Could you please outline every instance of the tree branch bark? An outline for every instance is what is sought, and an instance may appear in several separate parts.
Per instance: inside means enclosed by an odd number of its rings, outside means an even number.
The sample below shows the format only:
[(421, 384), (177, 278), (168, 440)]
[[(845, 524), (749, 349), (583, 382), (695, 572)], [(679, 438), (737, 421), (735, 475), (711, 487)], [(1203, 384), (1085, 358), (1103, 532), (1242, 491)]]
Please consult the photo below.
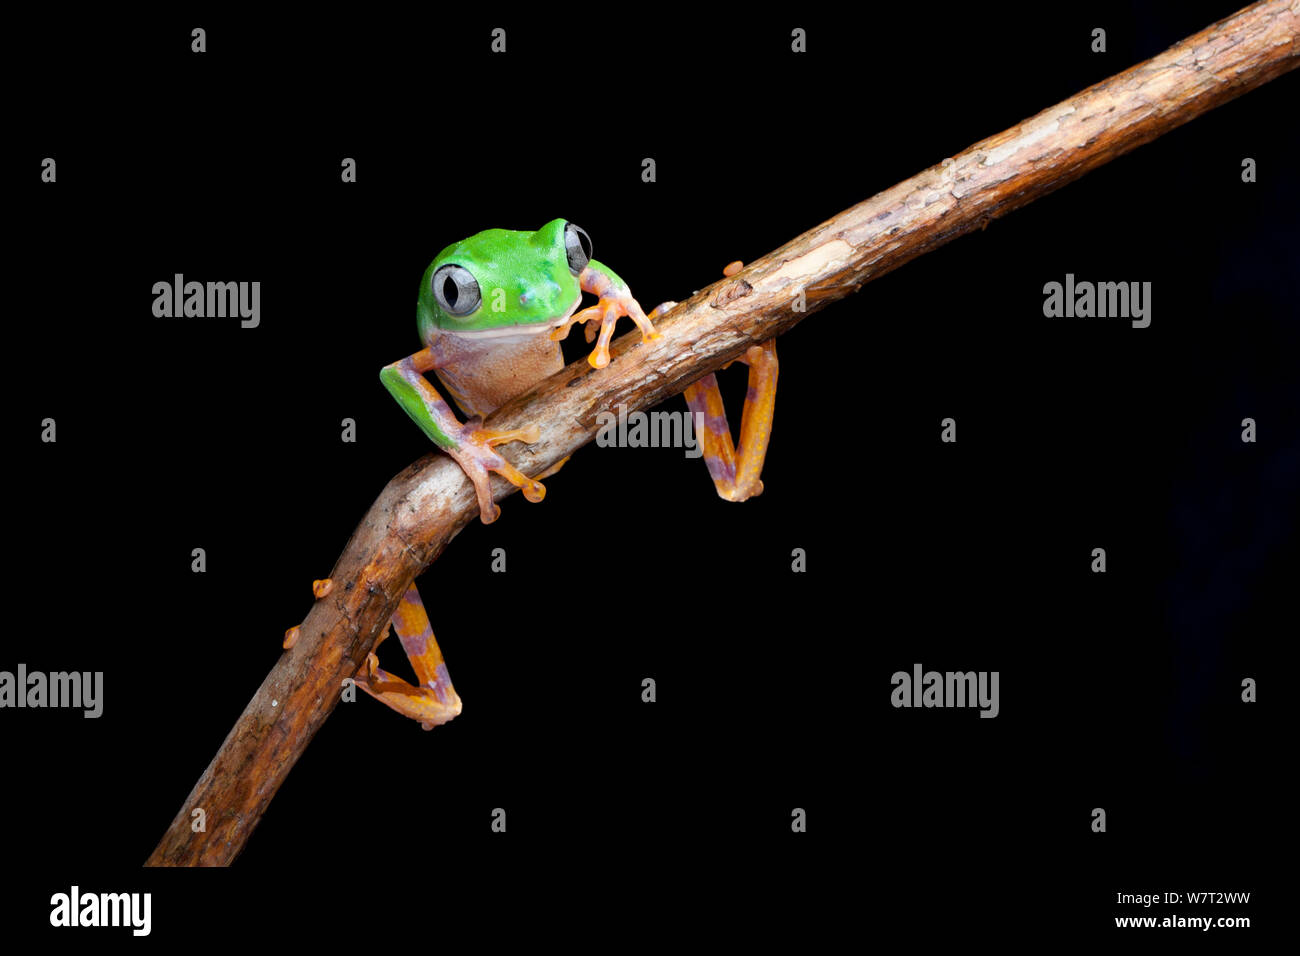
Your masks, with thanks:
[[(807, 316), (896, 267), (1043, 195), (1215, 107), (1300, 65), (1296, 38), (1300, 31), (1300, 0), (1275, 0), (1248, 7), (1167, 50), (851, 208), (682, 303), (657, 323), (663, 338), (643, 345), (637, 332), (616, 341), (610, 366), (597, 372), (579, 360), (491, 415), (486, 425), (503, 430), (538, 423), (542, 437), (534, 445), (504, 445), (504, 455), (526, 474), (537, 474), (593, 439), (597, 414), (624, 404), (631, 410), (655, 405), (736, 357), (751, 345), (783, 333)], [(432, 453), (396, 475), (365, 515), (332, 572), (333, 593), (316, 603), (300, 627), (300, 638), (268, 674), (145, 865), (225, 865), (237, 856), (292, 766), (339, 701), (342, 681), (357, 672), (411, 582), (479, 512), (470, 483), (450, 457)], [(191, 832), (191, 811), (199, 807), (206, 813), (206, 832)], [(515, 490), (494, 475), (497, 500)], [(792, 308), (800, 291), (806, 298), (805, 312)]]

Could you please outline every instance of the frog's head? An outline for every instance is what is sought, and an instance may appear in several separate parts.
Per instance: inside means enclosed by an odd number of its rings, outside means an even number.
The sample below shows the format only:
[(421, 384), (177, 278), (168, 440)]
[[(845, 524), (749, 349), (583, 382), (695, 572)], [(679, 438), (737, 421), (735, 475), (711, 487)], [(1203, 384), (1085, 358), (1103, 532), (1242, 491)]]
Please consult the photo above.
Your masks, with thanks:
[(534, 232), (490, 229), (444, 248), (427, 268), (420, 286), (417, 309), (421, 335), (427, 342), (430, 330), (467, 335), (511, 335), (545, 331), (571, 315), (582, 297), (578, 277), (591, 258), (591, 241), (584, 229), (558, 218)]

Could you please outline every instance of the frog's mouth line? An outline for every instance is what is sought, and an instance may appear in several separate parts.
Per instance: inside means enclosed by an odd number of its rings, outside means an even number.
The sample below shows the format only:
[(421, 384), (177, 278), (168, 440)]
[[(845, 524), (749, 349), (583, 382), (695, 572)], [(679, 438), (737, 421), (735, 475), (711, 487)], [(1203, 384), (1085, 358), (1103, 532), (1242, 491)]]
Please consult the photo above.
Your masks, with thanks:
[(520, 324), (494, 327), (486, 329), (444, 330), (466, 339), (511, 338), (524, 338), (547, 333), (566, 324), (582, 300), (580, 296), (578, 301), (571, 306), (560, 316), (546, 322)]

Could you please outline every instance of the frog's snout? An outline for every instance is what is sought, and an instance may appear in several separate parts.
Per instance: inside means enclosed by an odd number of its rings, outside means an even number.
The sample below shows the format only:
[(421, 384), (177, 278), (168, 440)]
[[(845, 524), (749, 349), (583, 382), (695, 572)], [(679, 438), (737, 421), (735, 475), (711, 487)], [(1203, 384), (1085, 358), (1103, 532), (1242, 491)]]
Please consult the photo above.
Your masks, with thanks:
[(544, 312), (552, 310), (556, 304), (556, 300), (559, 289), (554, 283), (546, 281), (521, 282), (518, 298), (520, 307), (531, 312)]

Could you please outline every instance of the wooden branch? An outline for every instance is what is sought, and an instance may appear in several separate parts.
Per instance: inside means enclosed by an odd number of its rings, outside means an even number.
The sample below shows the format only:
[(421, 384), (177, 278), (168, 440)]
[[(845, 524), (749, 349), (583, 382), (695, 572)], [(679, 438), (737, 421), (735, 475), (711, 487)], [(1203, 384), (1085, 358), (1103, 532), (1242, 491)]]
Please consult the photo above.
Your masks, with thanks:
[[(625, 404), (629, 411), (656, 404), (739, 355), (751, 344), (782, 334), (809, 314), (861, 287), (864, 283), (1058, 187), (1203, 113), (1297, 66), (1300, 2), (1277, 0), (1252, 5), (1164, 52), (976, 145), (840, 214), (680, 305), (657, 323), (663, 338), (642, 345), (636, 332), (615, 342), (611, 366), (595, 372), (583, 361), (574, 363), (490, 416), (488, 427), (510, 429), (536, 422), (542, 430), (538, 443), (504, 445), (504, 454), (526, 474), (535, 474), (593, 440), (597, 413)], [(342, 681), (356, 673), (412, 580), (478, 512), (471, 485), (458, 466), (444, 454), (424, 456), (393, 479), (363, 518), (331, 574), (334, 591), (314, 606), (301, 626), (300, 638), (269, 673), (145, 865), (225, 865), (237, 856), (288, 772), (338, 702)], [(199, 807), (206, 812), (206, 832), (191, 832), (191, 811)], [(493, 477), (498, 501), (515, 489)], [(800, 291), (807, 301), (803, 312), (793, 308)]]

